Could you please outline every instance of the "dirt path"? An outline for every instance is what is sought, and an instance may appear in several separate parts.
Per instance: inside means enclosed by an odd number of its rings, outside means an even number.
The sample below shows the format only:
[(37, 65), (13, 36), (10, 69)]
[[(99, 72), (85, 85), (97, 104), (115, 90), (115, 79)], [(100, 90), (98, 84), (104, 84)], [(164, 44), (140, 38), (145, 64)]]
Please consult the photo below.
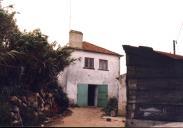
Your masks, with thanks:
[(101, 108), (89, 107), (91, 108), (71, 108), (72, 113), (73, 111), (72, 115), (64, 117), (65, 118), (59, 118), (55, 120), (46, 126), (57, 127), (124, 127), (124, 123), (121, 121), (125, 119), (121, 117), (116, 117), (111, 119), (111, 121), (106, 121), (106, 119), (101, 117), (103, 116), (102, 115)]

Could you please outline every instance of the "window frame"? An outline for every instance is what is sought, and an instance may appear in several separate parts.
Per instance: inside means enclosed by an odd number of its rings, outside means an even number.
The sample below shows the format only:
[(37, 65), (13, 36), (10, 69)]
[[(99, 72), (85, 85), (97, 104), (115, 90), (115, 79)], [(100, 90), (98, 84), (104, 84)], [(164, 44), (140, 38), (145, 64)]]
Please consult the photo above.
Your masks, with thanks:
[[(84, 69), (94, 69), (94, 58), (91, 58), (91, 57), (85, 57), (85, 59), (84, 59), (84, 67), (83, 67)], [(88, 62), (85, 62), (88, 61)], [(91, 61), (91, 60), (93, 60)], [(88, 59), (88, 60), (87, 59)], [(87, 63), (87, 64), (86, 64)]]
[[(99, 69), (97, 70), (109, 71), (108, 66), (108, 60), (103, 59), (99, 59)], [(106, 66), (105, 70), (103, 67), (105, 66), (101, 66), (101, 62), (102, 63), (104, 64), (103, 62), (107, 62), (105, 63), (106, 64), (105, 68)]]

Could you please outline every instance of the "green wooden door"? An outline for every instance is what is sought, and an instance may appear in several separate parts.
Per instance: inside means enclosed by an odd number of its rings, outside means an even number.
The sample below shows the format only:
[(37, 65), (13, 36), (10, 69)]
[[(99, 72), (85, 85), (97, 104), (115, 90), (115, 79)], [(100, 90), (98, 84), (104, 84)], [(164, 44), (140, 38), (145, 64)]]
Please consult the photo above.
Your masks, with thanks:
[(88, 106), (88, 85), (86, 84), (78, 84), (77, 87), (77, 105), (80, 106)]
[(106, 85), (99, 85), (97, 86), (98, 88), (98, 106), (101, 107), (105, 107), (107, 105), (108, 97), (108, 86)]

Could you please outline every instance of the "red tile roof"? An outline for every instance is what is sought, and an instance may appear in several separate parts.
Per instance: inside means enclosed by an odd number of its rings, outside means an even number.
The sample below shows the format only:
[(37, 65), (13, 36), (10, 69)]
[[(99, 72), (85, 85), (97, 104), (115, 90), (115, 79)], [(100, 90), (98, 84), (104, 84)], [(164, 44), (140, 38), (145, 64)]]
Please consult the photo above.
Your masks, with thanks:
[(83, 45), (82, 48), (75, 48), (71, 47), (69, 48), (80, 50), (91, 52), (99, 53), (112, 55), (121, 56), (119, 57), (123, 56), (119, 54), (106, 49), (95, 45), (85, 41), (83, 41)]
[(115, 55), (119, 56), (123, 56), (119, 54), (106, 49), (95, 45), (85, 41), (83, 43), (83, 50), (94, 52), (102, 53), (107, 54)]
[(169, 53), (159, 51), (155, 51), (158, 53), (173, 59), (179, 60), (183, 60), (183, 56), (179, 55), (176, 55)]

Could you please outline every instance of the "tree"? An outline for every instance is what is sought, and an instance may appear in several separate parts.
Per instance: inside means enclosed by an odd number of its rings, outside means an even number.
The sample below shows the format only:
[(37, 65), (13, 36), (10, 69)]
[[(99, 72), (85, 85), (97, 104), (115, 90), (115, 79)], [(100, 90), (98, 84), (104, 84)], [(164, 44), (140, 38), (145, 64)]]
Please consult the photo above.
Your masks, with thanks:
[[(16, 85), (17, 81), (18, 73), (19, 75), (20, 70), (17, 66), (18, 63), (18, 58), (16, 57), (20, 56), (20, 53), (13, 49), (14, 40), (18, 39), (19, 35), (21, 34), (17, 27), (16, 22), (14, 18), (15, 12), (9, 13), (8, 11), (1, 9), (0, 10), (0, 71), (1, 69), (0, 75), (1, 79), (0, 81), (0, 85), (1, 87), (8, 86), (13, 84)], [(15, 62), (16, 60), (17, 62)]]
[(74, 60), (69, 57), (71, 52), (64, 48), (58, 47), (55, 51), (54, 49), (56, 44), (55, 42), (50, 44), (49, 44), (47, 40), (47, 36), (43, 35), (38, 28), (32, 32), (24, 33), (23, 33), (20, 39), (16, 42), (15, 46), (17, 51), (24, 54), (28, 59), (26, 59), (22, 65), (23, 65), (24, 69), (23, 76), (22, 76), (24, 84), (29, 85), (35, 89), (35, 85), (37, 89), (42, 86), (48, 84), (53, 81), (56, 80), (58, 73), (62, 70)]
[(6, 10), (0, 9), (0, 50), (2, 51), (6, 50), (10, 48), (11, 50), (13, 47), (13, 43), (19, 36), (21, 34), (19, 30), (17, 25), (16, 24), (16, 20), (14, 18), (14, 14), (15, 16), (16, 12), (12, 12), (10, 13)]
[[(65, 47), (57, 47), (57, 42), (49, 43), (46, 35), (42, 34), (40, 30), (36, 29), (30, 32), (21, 32), (18, 28), (16, 24), (16, 20), (14, 18), (15, 12), (10, 13), (4, 10), (0, 10), (0, 110), (0, 126), (8, 126), (12, 122), (11, 118), (13, 114), (10, 111), (13, 107), (18, 106), (22, 117), (23, 125), (38, 125), (39, 121), (43, 121), (45, 114), (40, 114), (38, 105), (36, 109), (32, 104), (29, 104), (28, 98), (26, 102), (24, 101), (25, 106), (21, 105), (13, 104), (15, 106), (10, 106), (10, 100), (8, 97), (12, 95), (18, 99), (17, 97), (27, 97), (31, 96), (28, 94), (36, 94), (31, 92), (35, 91), (39, 93), (37, 94), (42, 94), (38, 91), (43, 90), (47, 97), (48, 93), (52, 93), (54, 101), (52, 101), (55, 105), (59, 107), (61, 112), (65, 111), (68, 107), (69, 101), (67, 95), (63, 92), (62, 88), (57, 85), (57, 74), (61, 71), (72, 62), (75, 60), (69, 57), (72, 51), (70, 51)], [(45, 101), (49, 98), (45, 98), (43, 94), (42, 96)], [(38, 113), (38, 116), (34, 115), (34, 113)]]
[(56, 42), (48, 43), (47, 36), (41, 33), (40, 29), (36, 29), (31, 32), (20, 32), (17, 26), (14, 18), (15, 12), (9, 13), (8, 11), (0, 10), (0, 71), (1, 69), (0, 75), (1, 79), (0, 80), (0, 87), (6, 86), (4, 87), (11, 86), (15, 86), (28, 89), (39, 90), (41, 87), (46, 85), (55, 80), (56, 80), (58, 73), (61, 71), (74, 60), (70, 58), (71, 51), (69, 51), (65, 48), (57, 47), (56, 49)]

